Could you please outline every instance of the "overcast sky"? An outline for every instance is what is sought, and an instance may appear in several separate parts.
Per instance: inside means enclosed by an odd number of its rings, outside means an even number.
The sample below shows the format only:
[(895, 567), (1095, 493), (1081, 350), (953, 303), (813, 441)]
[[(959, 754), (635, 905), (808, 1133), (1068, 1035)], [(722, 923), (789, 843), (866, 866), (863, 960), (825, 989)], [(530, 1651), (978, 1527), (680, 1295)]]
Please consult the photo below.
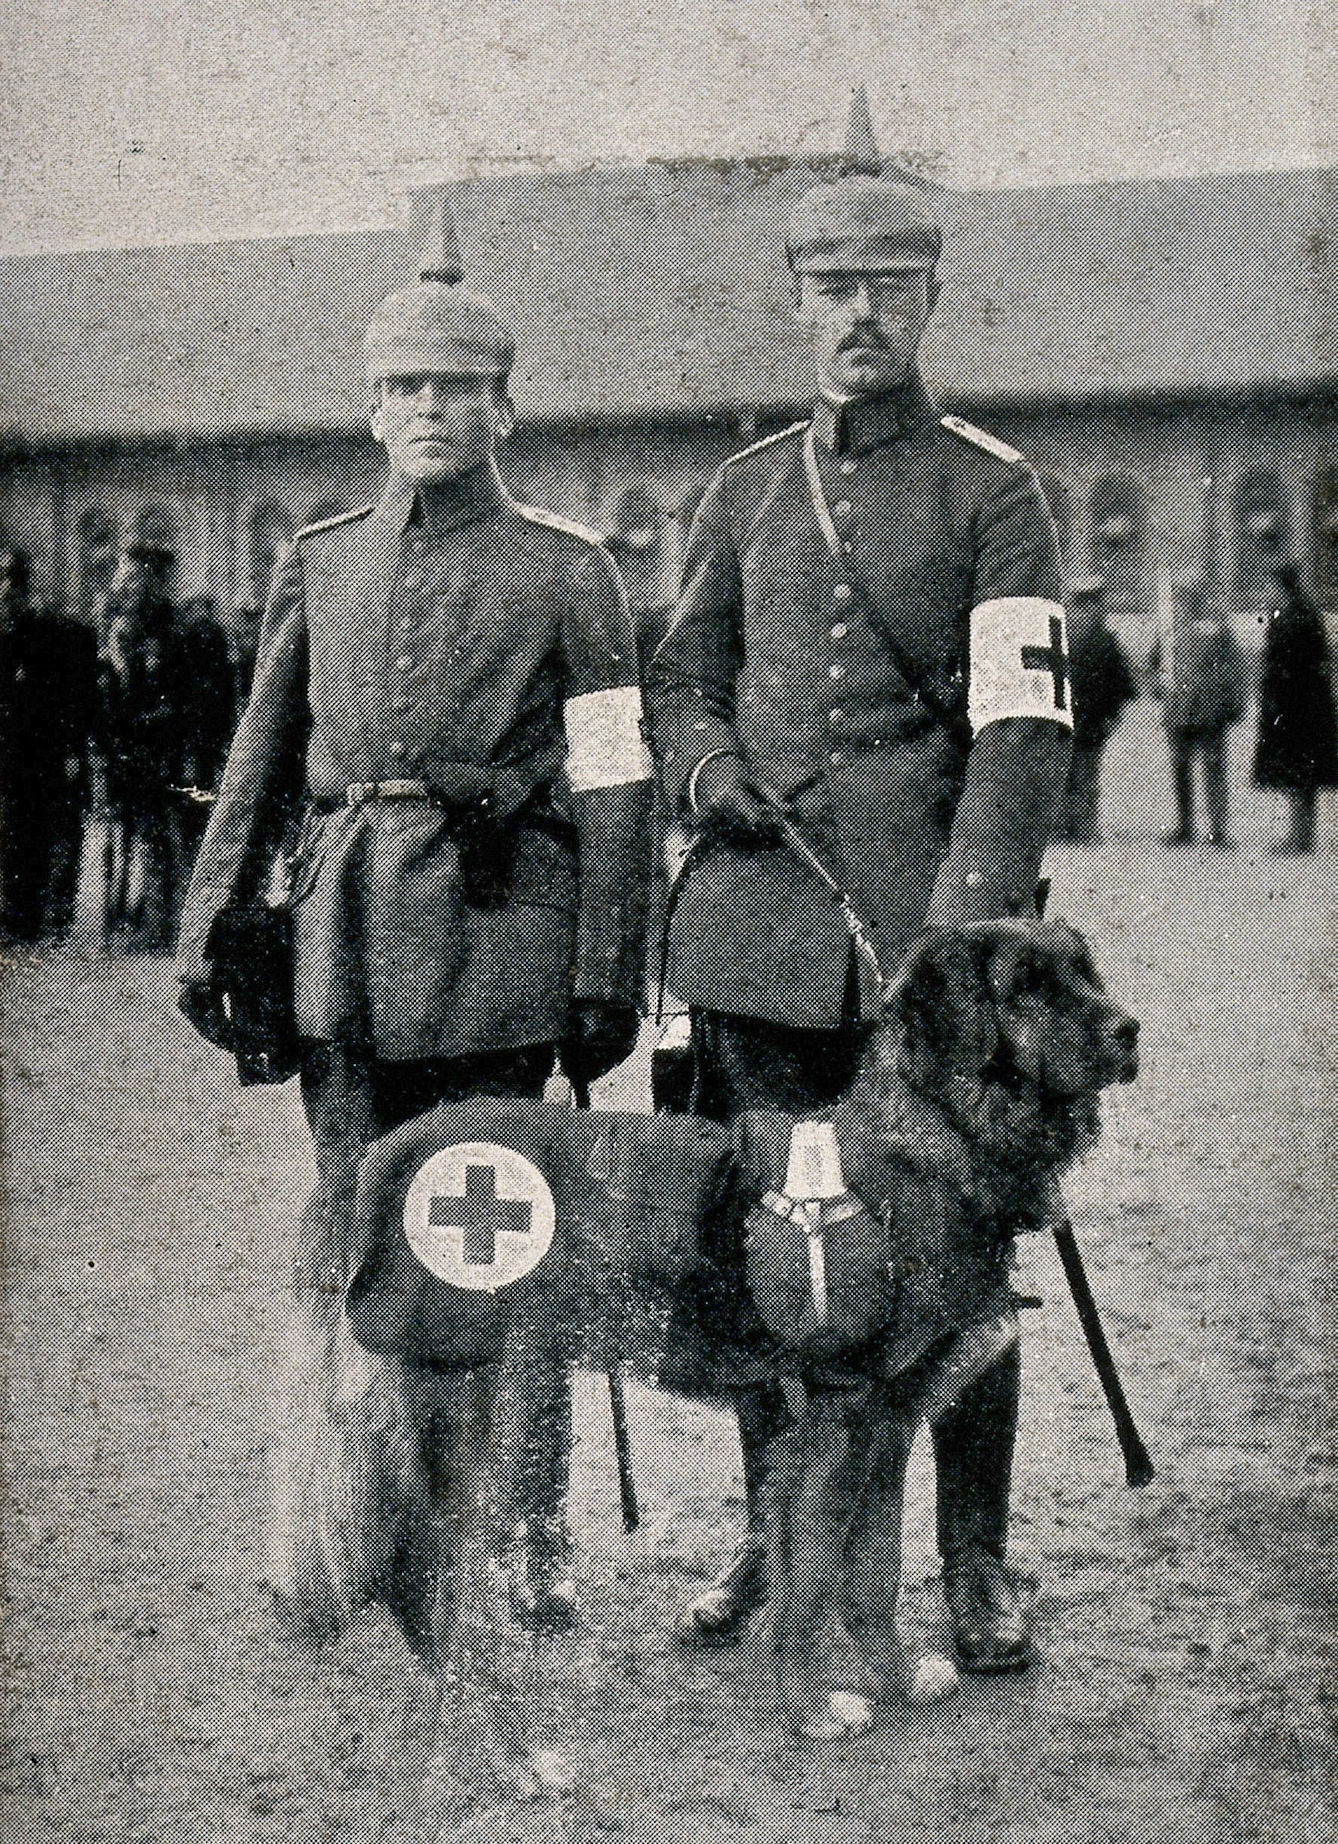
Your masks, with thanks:
[(948, 183), (1024, 185), (1077, 177), (1334, 164), (1338, 53), (1332, 0), (1106, 0), (1088, 7), (1059, 0), (911, 0), (855, 6), (844, 0), (548, 0), (445, 0), (433, 10), (400, 0), (325, 0), (308, 11), (242, 0), (8, 0), (0, 26), (0, 248), (81, 247), (339, 227), (384, 220), (407, 184), (461, 171), (470, 158), (547, 160), (563, 164), (654, 155), (826, 152), (841, 142), (852, 83), (866, 79), (882, 147), (933, 154)]

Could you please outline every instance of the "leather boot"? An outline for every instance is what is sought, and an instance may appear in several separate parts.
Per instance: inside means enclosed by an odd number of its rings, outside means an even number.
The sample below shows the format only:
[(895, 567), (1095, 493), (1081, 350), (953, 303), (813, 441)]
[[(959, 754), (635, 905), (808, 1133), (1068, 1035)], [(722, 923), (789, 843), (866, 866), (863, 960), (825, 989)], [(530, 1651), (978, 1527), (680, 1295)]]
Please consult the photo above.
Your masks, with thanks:
[(696, 1649), (715, 1649), (731, 1646), (738, 1641), (752, 1614), (765, 1603), (767, 1592), (766, 1548), (761, 1541), (749, 1537), (740, 1545), (729, 1565), (712, 1585), (688, 1603), (680, 1612), (673, 1627), (676, 1640), (682, 1645)]
[(1012, 1568), (981, 1545), (972, 1543), (944, 1558), (944, 1591), (959, 1663), (964, 1671), (980, 1674), (1015, 1672), (1027, 1668), (1032, 1658), (1030, 1614), (1037, 1588), (1034, 1579)]

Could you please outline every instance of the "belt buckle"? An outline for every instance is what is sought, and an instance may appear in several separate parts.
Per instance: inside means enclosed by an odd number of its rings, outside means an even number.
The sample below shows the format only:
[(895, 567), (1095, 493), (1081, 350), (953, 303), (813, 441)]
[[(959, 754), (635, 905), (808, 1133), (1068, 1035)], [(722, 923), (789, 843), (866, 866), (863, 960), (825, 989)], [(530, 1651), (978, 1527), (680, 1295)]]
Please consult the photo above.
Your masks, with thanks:
[(375, 796), (376, 783), (365, 782), (349, 785), (346, 789), (345, 801), (350, 808), (358, 808), (365, 804)]

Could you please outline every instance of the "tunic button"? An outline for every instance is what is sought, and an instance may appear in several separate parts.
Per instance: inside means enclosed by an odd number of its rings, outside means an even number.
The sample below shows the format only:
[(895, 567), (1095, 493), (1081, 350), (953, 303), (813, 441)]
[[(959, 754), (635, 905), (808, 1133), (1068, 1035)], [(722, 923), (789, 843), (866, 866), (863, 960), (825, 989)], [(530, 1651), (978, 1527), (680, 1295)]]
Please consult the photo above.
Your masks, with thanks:
[(849, 477), (855, 473), (857, 464), (852, 458), (846, 458), (840, 462), (840, 471), (843, 476)]
[(829, 668), (829, 676), (834, 680), (840, 680), (845, 676), (846, 668), (842, 665), (838, 663), (834, 663)]
[(405, 654), (398, 657), (395, 663), (397, 671), (401, 673), (407, 673), (412, 670), (414, 663), (413, 658), (409, 655)]
[(834, 707), (829, 712), (829, 721), (833, 724), (837, 724), (843, 721), (845, 714), (844, 707)]
[(401, 759), (407, 754), (407, 745), (401, 741), (396, 741), (391, 746), (391, 754), (397, 759)]
[(423, 586), (425, 579), (423, 571), (416, 568), (410, 568), (403, 571), (401, 580), (403, 588), (411, 591), (419, 589)]
[(839, 640), (844, 639), (848, 633), (848, 627), (846, 623), (838, 621), (834, 623), (830, 631), (832, 639)]
[(852, 510), (851, 503), (845, 500), (841, 500), (834, 505), (833, 512), (836, 517), (845, 517), (849, 516)]
[(834, 587), (833, 594), (834, 598), (837, 602), (844, 603), (851, 600), (853, 593), (852, 587), (845, 583), (839, 583)]
[(837, 767), (842, 767), (845, 763), (846, 759), (843, 753), (838, 751), (832, 751), (829, 756), (829, 761), (832, 766)]
[(843, 553), (849, 555), (852, 551), (852, 543), (848, 540), (843, 540), (841, 547)]
[(392, 700), (392, 709), (398, 712), (406, 712), (410, 707), (410, 699), (406, 696), (402, 694), (395, 696)]

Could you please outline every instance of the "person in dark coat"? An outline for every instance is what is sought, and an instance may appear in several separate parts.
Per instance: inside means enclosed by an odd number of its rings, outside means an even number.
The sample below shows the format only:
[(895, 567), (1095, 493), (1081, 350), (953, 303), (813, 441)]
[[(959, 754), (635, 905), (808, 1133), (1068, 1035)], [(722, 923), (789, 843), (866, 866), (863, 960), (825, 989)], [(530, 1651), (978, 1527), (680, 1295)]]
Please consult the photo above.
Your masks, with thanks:
[(1289, 801), (1290, 823), (1286, 840), (1277, 850), (1304, 854), (1314, 851), (1317, 791), (1338, 784), (1338, 725), (1336, 721), (1331, 658), (1323, 614), (1303, 589), (1296, 564), (1281, 560), (1273, 571), (1279, 600), (1266, 625), (1261, 671), (1254, 779), (1259, 786), (1284, 791)]
[(1235, 849), (1229, 828), (1227, 733), (1245, 715), (1246, 675), (1242, 652), (1228, 621), (1208, 607), (1203, 586), (1197, 582), (1174, 586), (1161, 612), (1163, 625), (1152, 651), (1150, 666), (1170, 748), (1178, 826), (1162, 841), (1170, 847), (1196, 844), (1194, 765), (1200, 763), (1211, 847), (1222, 850)]
[(100, 664), (101, 740), (105, 764), (108, 828), (104, 862), (104, 931), (109, 937), (117, 928), (143, 932), (151, 948), (170, 948), (184, 879), (184, 839), (181, 796), (195, 693), (193, 672), (170, 592), (176, 557), (170, 548), (150, 537), (129, 544), (121, 557), (107, 600), (107, 637)]
[(182, 604), (178, 617), (179, 636), (190, 699), (184, 712), (180, 794), (183, 853), (186, 870), (193, 864), (207, 823), (211, 795), (215, 792), (232, 738), (237, 713), (234, 670), (226, 633), (218, 618), (213, 597), (198, 596)]
[(1062, 832), (1071, 842), (1100, 844), (1100, 770), (1105, 747), (1119, 722), (1125, 705), (1136, 696), (1137, 688), (1129, 658), (1105, 621), (1104, 582), (1099, 578), (1085, 578), (1072, 585), (1068, 601), (1068, 630), (1072, 683), (1074, 736)]
[[(941, 232), (920, 191), (852, 173), (805, 196), (793, 213), (788, 246), (800, 320), (813, 345), (819, 393), (811, 419), (733, 457), (709, 484), (691, 530), (675, 619), (647, 674), (648, 714), (666, 798), (703, 839), (672, 913), (669, 987), (692, 1010), (698, 1111), (727, 1120), (753, 1108), (798, 1114), (829, 1108), (853, 1078), (878, 1001), (836, 902), (781, 841), (759, 789), (771, 789), (854, 901), (889, 972), (924, 928), (1031, 913), (1038, 869), (1067, 777), (1072, 722), (1057, 540), (1035, 472), (1003, 441), (935, 408), (915, 368), (918, 344), (937, 298)], [(1016, 1669), (1030, 1655), (1023, 1594), (1004, 1560), (1020, 1369), (1006, 1357), (937, 1429), (939, 1539), (958, 1652), (972, 1670)], [(764, 1541), (759, 1518), (764, 1448), (786, 1413), (777, 1391), (745, 1387), (738, 1397), (750, 1538), (718, 1583), (685, 1610), (679, 1636), (698, 1645), (730, 1642), (764, 1593)]]
[(74, 918), (89, 782), (89, 748), (96, 717), (96, 640), (90, 628), (35, 608), (30, 601), (30, 563), (24, 550), (0, 545), (0, 904), (5, 932), (14, 940), (33, 941), (47, 933), (66, 934)]
[[(237, 732), (186, 899), (179, 944), (182, 1008), (209, 1039), (229, 1043), (210, 951), (216, 917), (263, 889), (287, 830), (286, 898), (292, 909), (302, 1097), (315, 1148), (319, 1182), (303, 1219), (296, 1278), (299, 1300), (342, 1294), (359, 1258), (353, 1204), (358, 1163), (367, 1144), (435, 1105), (481, 1094), (539, 1096), (559, 1054), (574, 1083), (591, 1083), (624, 1059), (637, 1037), (642, 970), (650, 764), (642, 737), (638, 655), (626, 602), (610, 556), (590, 534), (509, 497), (494, 456), (515, 418), (507, 387), (515, 341), (488, 302), (463, 289), (453, 224), (441, 212), (415, 285), (389, 297), (366, 336), (375, 438), (388, 450), (389, 479), (378, 503), (301, 531), (274, 573), (250, 700)], [(573, 1599), (560, 1574), (570, 1413), (567, 1368), (555, 1357), (536, 1357), (530, 1377), (547, 1437), (529, 1457), (522, 1569), (512, 1583), (518, 1611), (539, 1622), (569, 1617)]]

